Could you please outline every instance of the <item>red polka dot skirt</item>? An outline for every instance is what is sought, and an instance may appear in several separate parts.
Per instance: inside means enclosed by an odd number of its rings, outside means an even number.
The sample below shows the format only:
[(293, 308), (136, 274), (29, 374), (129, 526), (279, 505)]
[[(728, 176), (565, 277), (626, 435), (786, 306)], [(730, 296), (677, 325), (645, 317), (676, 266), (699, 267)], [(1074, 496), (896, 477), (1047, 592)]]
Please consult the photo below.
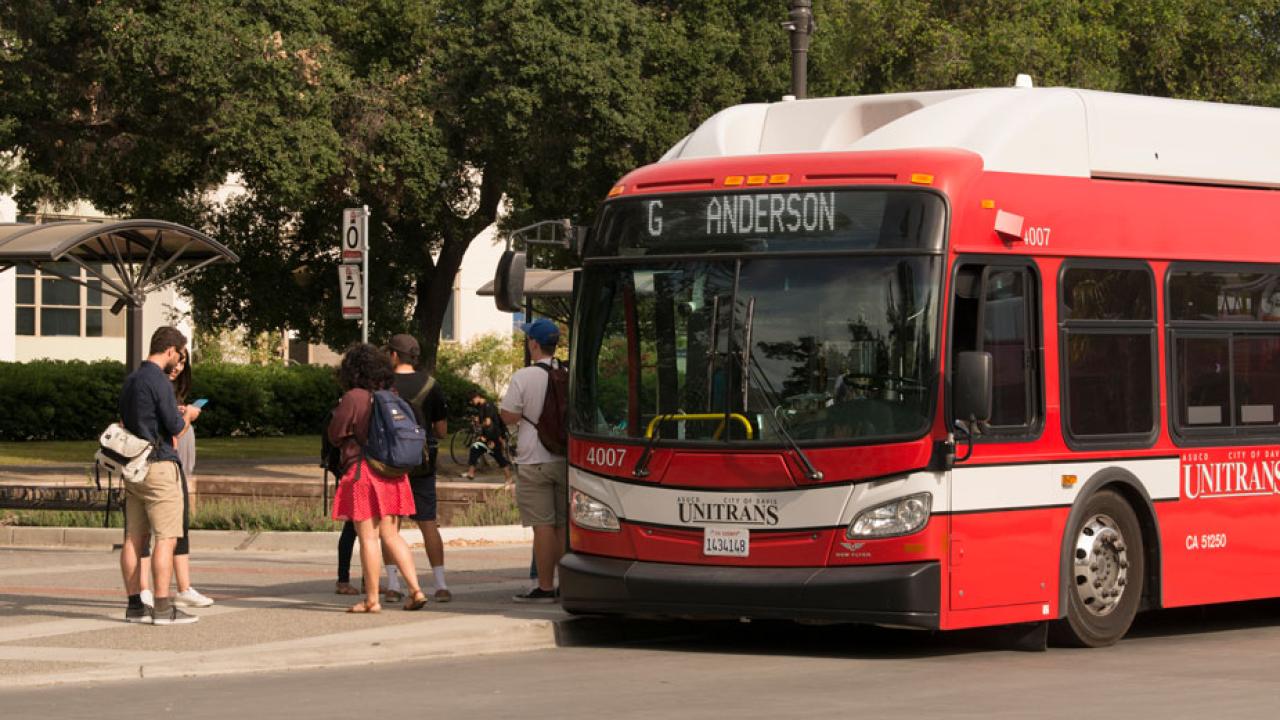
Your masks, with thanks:
[(351, 520), (356, 521), (380, 518), (386, 516), (408, 516), (415, 513), (415, 505), (411, 488), (406, 475), (390, 478), (377, 474), (363, 458), (345, 473), (338, 484), (333, 505), (332, 518), (336, 520)]

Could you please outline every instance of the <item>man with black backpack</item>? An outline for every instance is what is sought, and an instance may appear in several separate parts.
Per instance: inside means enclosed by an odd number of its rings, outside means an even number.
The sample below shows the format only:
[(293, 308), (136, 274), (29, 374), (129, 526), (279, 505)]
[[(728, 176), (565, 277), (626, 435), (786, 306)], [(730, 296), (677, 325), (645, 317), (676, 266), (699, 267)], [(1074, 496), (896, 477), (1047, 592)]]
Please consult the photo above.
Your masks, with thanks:
[(555, 602), (559, 594), (555, 585), (555, 572), (565, 544), (567, 501), (566, 417), (568, 373), (553, 357), (559, 341), (559, 328), (549, 319), (538, 319), (523, 325), (532, 364), (515, 372), (500, 406), (501, 417), (507, 424), (519, 426), (515, 460), (517, 467), (516, 499), (523, 525), (533, 529), (538, 586), (513, 598), (518, 602)]
[(409, 472), (409, 479), (415, 500), (416, 512), (411, 517), (418, 524), (423, 536), (425, 550), (433, 571), (435, 590), (432, 600), (443, 603), (451, 601), (452, 596), (445, 579), (444, 548), (437, 520), (437, 492), (436, 465), (439, 439), (447, 436), (447, 407), (443, 391), (435, 379), (424, 372), (415, 369), (421, 349), (415, 338), (406, 334), (395, 334), (389, 341), (387, 346), (395, 371), (394, 387), (398, 394), (411, 405), (417, 422), (427, 433), (427, 445), (423, 462)]

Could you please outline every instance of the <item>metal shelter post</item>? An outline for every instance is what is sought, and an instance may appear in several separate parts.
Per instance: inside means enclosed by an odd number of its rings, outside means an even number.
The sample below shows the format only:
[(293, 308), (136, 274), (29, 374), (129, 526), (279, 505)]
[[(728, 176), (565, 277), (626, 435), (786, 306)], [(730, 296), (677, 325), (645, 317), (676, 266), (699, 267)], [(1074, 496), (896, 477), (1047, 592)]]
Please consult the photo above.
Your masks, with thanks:
[(141, 304), (129, 302), (124, 311), (126, 315), (126, 373), (131, 372), (137, 368), (146, 356), (144, 352), (143, 323), (143, 308)]

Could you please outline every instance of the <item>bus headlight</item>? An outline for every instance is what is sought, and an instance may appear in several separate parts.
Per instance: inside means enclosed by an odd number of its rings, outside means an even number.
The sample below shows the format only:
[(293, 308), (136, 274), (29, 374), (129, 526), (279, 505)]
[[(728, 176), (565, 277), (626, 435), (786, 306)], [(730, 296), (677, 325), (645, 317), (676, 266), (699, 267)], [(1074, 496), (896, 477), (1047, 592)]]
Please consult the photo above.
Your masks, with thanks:
[(570, 494), (570, 502), (573, 521), (579, 526), (590, 529), (617, 532), (620, 528), (619, 522), (615, 513), (610, 506), (574, 488)]
[(928, 521), (931, 509), (932, 494), (926, 492), (896, 499), (868, 509), (858, 514), (848, 528), (846, 533), (848, 538), (883, 538), (909, 534), (920, 530)]

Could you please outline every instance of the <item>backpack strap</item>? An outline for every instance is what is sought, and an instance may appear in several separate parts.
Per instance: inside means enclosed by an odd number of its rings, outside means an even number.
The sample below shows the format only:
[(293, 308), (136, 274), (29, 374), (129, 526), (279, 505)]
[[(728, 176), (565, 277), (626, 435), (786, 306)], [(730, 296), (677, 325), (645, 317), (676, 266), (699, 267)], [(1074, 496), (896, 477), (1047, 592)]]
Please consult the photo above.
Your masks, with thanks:
[[(549, 384), (551, 382), (550, 378), (555, 369), (551, 365), (557, 361), (553, 357), (551, 362), (545, 364), (540, 362), (534, 363), (530, 366), (539, 368), (547, 372)], [(522, 413), (521, 418), (536, 428), (536, 422), (530, 419)]]
[[(422, 410), (425, 399), (436, 384), (436, 379), (432, 376), (428, 376), (427, 380), (417, 394), (410, 400), (410, 404), (417, 409)], [(425, 419), (425, 411), (423, 414)]]

